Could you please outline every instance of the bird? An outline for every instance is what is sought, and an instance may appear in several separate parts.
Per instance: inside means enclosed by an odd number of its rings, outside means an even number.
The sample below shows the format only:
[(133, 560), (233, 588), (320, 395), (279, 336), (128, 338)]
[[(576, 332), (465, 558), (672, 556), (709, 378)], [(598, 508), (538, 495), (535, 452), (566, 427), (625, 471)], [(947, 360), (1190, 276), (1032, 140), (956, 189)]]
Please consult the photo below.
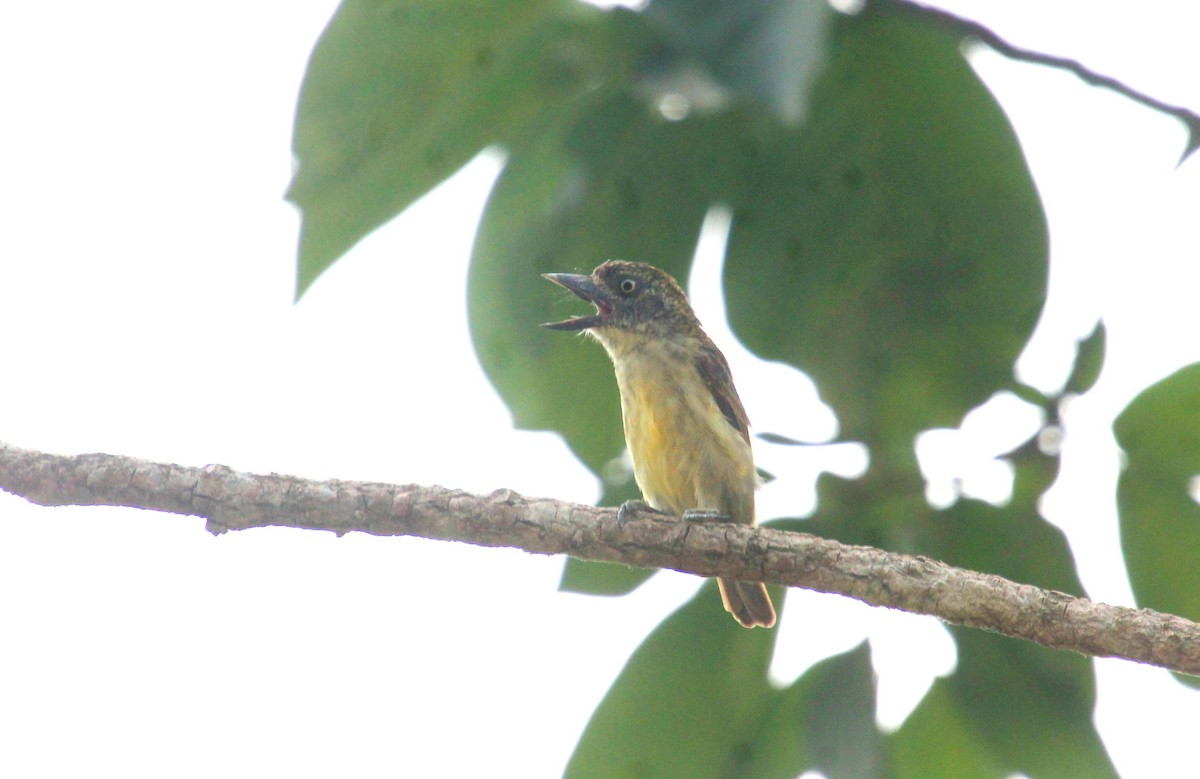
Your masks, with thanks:
[[(705, 332), (677, 281), (668, 273), (643, 261), (607, 260), (588, 274), (548, 273), (542, 276), (595, 306), (596, 313), (541, 325), (551, 330), (585, 332), (601, 344), (612, 360), (620, 395), (624, 433), (636, 480), (646, 504), (654, 511), (690, 519), (720, 519), (748, 525), (755, 524), (755, 491), (759, 482), (750, 443), (748, 418), (735, 388), (726, 358)], [(717, 578), (723, 606), (743, 627), (773, 627), (777, 615), (764, 583)], [(636, 501), (623, 505), (619, 517), (642, 508)]]

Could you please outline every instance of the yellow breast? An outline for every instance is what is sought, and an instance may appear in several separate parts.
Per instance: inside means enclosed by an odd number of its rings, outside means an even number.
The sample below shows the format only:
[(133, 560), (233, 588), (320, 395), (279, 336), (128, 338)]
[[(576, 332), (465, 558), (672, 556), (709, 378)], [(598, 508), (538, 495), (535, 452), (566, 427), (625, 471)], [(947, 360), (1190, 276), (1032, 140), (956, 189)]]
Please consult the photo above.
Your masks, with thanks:
[(712, 509), (731, 516), (742, 523), (754, 523), (753, 497), (756, 479), (750, 445), (723, 415), (689, 357), (668, 347), (655, 346), (613, 356), (621, 395), (625, 436), (632, 457), (636, 479), (646, 501), (655, 508), (677, 514), (692, 509)]

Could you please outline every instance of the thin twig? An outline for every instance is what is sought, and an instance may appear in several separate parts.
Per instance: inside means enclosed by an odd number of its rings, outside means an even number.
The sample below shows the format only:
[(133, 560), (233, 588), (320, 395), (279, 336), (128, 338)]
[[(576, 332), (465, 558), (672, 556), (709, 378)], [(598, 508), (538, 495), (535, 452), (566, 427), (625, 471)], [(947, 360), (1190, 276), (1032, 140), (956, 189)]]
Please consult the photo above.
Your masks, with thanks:
[(1184, 107), (1167, 103), (1135, 89), (1112, 77), (1097, 73), (1074, 59), (1042, 53), (1014, 45), (980, 23), (957, 16), (947, 11), (907, 0), (874, 0), (873, 4), (881, 8), (921, 16), (959, 36), (974, 38), (999, 53), (1011, 59), (1062, 69), (1071, 73), (1089, 85), (1108, 89), (1147, 107), (1175, 118), (1183, 124), (1188, 134), (1185, 148), (1177, 164), (1181, 164), (1200, 147), (1200, 115)]
[(435, 486), (397, 485), (244, 473), (222, 466), (188, 467), (104, 454), (60, 456), (0, 444), (0, 488), (42, 505), (117, 505), (205, 517), (211, 533), (271, 525), (384, 535), (408, 535), (488, 546), (520, 548), (533, 553), (571, 555), (584, 559), (781, 584), (848, 596), (870, 604), (936, 616), (948, 622), (983, 629), (1093, 656), (1122, 658), (1200, 676), (1200, 624), (1172, 615), (1107, 605), (954, 567), (933, 560), (843, 544), (807, 534), (713, 522), (691, 522), (651, 515), (617, 522), (616, 510), (519, 495), (504, 489), (485, 496)]

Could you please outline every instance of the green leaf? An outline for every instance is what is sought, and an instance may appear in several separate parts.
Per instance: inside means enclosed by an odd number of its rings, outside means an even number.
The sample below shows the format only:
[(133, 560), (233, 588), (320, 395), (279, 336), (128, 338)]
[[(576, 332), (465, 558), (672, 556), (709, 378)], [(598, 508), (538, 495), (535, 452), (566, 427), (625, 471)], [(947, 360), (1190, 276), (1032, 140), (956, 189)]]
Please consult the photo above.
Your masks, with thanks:
[(743, 776), (742, 767), (755, 759), (754, 743), (774, 695), (765, 676), (776, 634), (774, 630), (744, 630), (723, 610), (714, 582), (709, 581), (690, 602), (666, 619), (636, 650), (590, 720), (565, 771), (566, 779), (623, 779), (627, 777), (641, 779), (697, 779)]
[(963, 720), (1004, 767), (1003, 774), (991, 774), (998, 779), (1017, 772), (1040, 779), (1115, 778), (1117, 774), (1094, 725), (1095, 692), (1094, 671), (1088, 658), (969, 628), (952, 628), (958, 648), (958, 669), (946, 682)]
[[(1117, 776), (1094, 724), (1095, 691), (1094, 672), (1089, 659), (975, 629), (952, 627), (958, 650), (958, 667), (951, 677), (939, 679), (902, 727), (887, 739), (894, 777), (965, 779), (998, 779), (1018, 773), (1042, 779)], [(987, 545), (986, 527), (963, 527), (963, 534), (977, 533), (984, 538), (976, 546)], [(1026, 539), (1028, 548), (1047, 542), (1048, 530)], [(1046, 565), (1046, 572), (1060, 581), (1058, 566)], [(1009, 549), (1002, 540), (997, 543), (997, 556)], [(1012, 567), (1030, 569), (1028, 562)], [(1077, 583), (1066, 591), (1078, 591)]]
[(624, 595), (630, 593), (652, 576), (656, 570), (568, 558), (564, 566), (563, 573), (559, 583), (559, 590), (594, 595), (611, 596)]
[[(793, 709), (800, 715), (801, 733), (807, 743), (812, 762), (807, 768), (817, 770), (829, 777), (881, 777), (886, 775), (883, 769), (883, 740), (875, 722), (876, 701), (874, 672), (870, 662), (869, 645), (864, 642), (852, 651), (821, 661), (800, 677), (784, 695), (784, 700), (797, 699)], [(789, 717), (776, 715), (768, 726), (789, 726)], [(771, 731), (766, 729), (761, 740), (769, 747), (775, 746)]]
[[(1200, 362), (1185, 367), (1140, 393), (1113, 423), (1117, 440), (1126, 457), (1126, 466), (1119, 479), (1117, 493), (1122, 547), (1130, 580), (1138, 605), (1198, 620), (1200, 614), (1200, 507), (1189, 491), (1200, 470)], [(1196, 678), (1177, 676), (1183, 682), (1200, 687)]]
[(1011, 382), (1012, 365), (1028, 338), (1045, 299), (1047, 234), (1041, 206), (1015, 136), (1002, 111), (962, 57), (957, 39), (907, 17), (871, 12), (837, 19), (828, 63), (815, 88), (810, 120), (782, 147), (767, 149), (759, 162), (744, 168), (745, 187), (736, 200), (725, 274), (730, 322), (743, 341), (761, 357), (789, 362), (811, 375), (839, 417), (844, 437), (873, 444), (872, 461), (910, 447), (913, 436), (927, 428), (956, 426), (965, 413)]
[[(1034, 777), (1115, 776), (1092, 720), (1095, 698), (1093, 669), (1088, 659), (973, 629), (952, 628), (958, 649), (958, 668), (953, 676), (939, 680), (900, 730), (888, 737), (889, 777), (1003, 777), (1019, 771)], [(966, 498), (939, 512), (898, 496), (858, 495), (859, 483), (830, 479), (823, 485), (821, 513), (804, 529), (845, 542), (878, 544), (878, 539), (969, 569), (996, 574), (1044, 588), (1079, 594), (1083, 593), (1064, 534), (1037, 515), (1038, 500), (1055, 478), (1059, 462), (1028, 443), (1010, 455), (1015, 470), (1013, 497), (1008, 505), (999, 507)], [(862, 509), (846, 509), (853, 499), (862, 501)]]
[(1090, 390), (1098, 378), (1104, 362), (1106, 347), (1106, 328), (1101, 320), (1089, 335), (1078, 342), (1075, 362), (1072, 372), (1065, 385), (1065, 392), (1083, 394)]
[(287, 196), (303, 211), (297, 275), (298, 296), (348, 248), (454, 172), (486, 146), (524, 137), (528, 129), (585, 101), (600, 74), (611, 71), (608, 14), (572, 0), (500, 0), (483, 4), (453, 0), (344, 0), (318, 42), (307, 69), (298, 104), (293, 150), (299, 166)]
[(997, 757), (988, 745), (984, 734), (980, 734), (972, 727), (961, 708), (963, 704), (947, 679), (939, 678), (899, 730), (886, 737), (890, 776), (894, 779), (992, 779), (1006, 776), (1004, 762)]
[(939, 679), (899, 730), (887, 738), (892, 777), (919, 779), (1000, 779), (1018, 773), (1042, 779), (1105, 778), (1117, 775), (1093, 724), (1094, 678), (1088, 659), (977, 630), (954, 627), (953, 631), (958, 647), (958, 668), (952, 677)]
[[(935, 689), (891, 741), (899, 776), (1002, 777), (1018, 772), (1036, 777), (1116, 776), (1093, 722), (1095, 687), (1093, 667), (1086, 658), (973, 629), (952, 627), (958, 649), (958, 667), (953, 676), (937, 682)], [(947, 509), (930, 515), (923, 552), (953, 565), (998, 575), (1022, 583), (1078, 595), (1083, 592), (1064, 533), (1037, 515), (1038, 500), (1055, 478), (1059, 459), (1042, 454), (1034, 445), (1018, 448), (1010, 457), (1015, 470), (1011, 503), (1000, 507), (964, 498)], [(934, 727), (951, 728), (952, 734), (930, 742)], [(956, 743), (953, 755), (941, 754), (942, 744)]]
[[(774, 640), (774, 631), (742, 629), (722, 610), (714, 582), (708, 582), (687, 605), (666, 619), (637, 649), (589, 722), (564, 775), (570, 779), (588, 777), (656, 779), (685, 778), (791, 779), (807, 770), (819, 770), (831, 777), (882, 777), (883, 742), (874, 722), (875, 701), (873, 673), (866, 644), (817, 664), (785, 690), (774, 689), (767, 681), (766, 672)], [(783, 591), (773, 587), (772, 595), (781, 606)]]
[(772, 704), (757, 735), (751, 758), (738, 776), (759, 779), (791, 779), (804, 771), (817, 770), (827, 777), (854, 777), (862, 779), (886, 775), (883, 771), (883, 739), (875, 724), (875, 685), (868, 644), (864, 642), (848, 652), (822, 660), (803, 674), (789, 687), (774, 694)]

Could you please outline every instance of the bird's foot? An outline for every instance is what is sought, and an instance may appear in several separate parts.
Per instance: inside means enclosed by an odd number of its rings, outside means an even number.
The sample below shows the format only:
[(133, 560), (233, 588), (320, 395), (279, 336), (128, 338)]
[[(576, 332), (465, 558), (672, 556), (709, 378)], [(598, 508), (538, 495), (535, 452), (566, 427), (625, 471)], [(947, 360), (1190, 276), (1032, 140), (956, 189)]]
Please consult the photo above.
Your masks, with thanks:
[(627, 500), (618, 508), (617, 519), (618, 525), (622, 525), (626, 522), (636, 518), (637, 514), (650, 515), (666, 516), (666, 513), (653, 508), (644, 502), (639, 500)]
[(686, 521), (702, 521), (725, 522), (732, 522), (733, 518), (716, 510), (708, 509), (689, 509), (683, 513), (682, 518)]

